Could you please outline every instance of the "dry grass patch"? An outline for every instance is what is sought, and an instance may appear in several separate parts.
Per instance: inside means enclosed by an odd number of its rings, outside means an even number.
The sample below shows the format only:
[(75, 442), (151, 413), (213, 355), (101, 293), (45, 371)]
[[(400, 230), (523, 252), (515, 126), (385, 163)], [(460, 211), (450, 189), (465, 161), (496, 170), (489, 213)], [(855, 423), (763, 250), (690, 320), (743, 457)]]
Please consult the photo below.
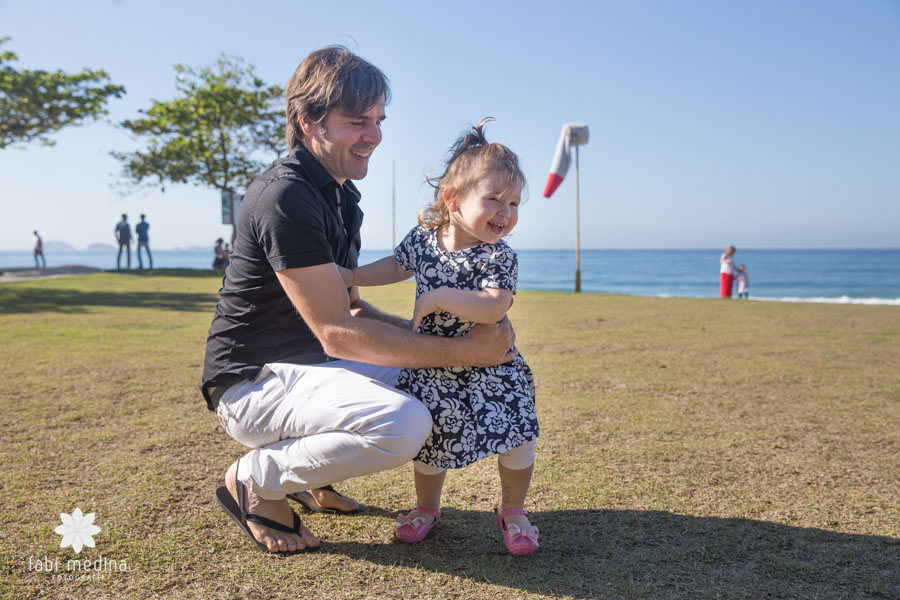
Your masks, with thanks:
[[(285, 558), (267, 556), (253, 549), (211, 499), (226, 466), (243, 451), (222, 432), (197, 393), (205, 340), (220, 279), (206, 272), (164, 271), (138, 275), (110, 273), (0, 285), (0, 372), (5, 382), (0, 415), (0, 502), (0, 595), (12, 598), (493, 598), (900, 598), (900, 479), (896, 462), (900, 451), (900, 311), (896, 307), (817, 305), (521, 292), (512, 311), (520, 349), (536, 372), (542, 433), (529, 508), (542, 533), (540, 552), (520, 560), (506, 554), (492, 511), (499, 498), (495, 460), (488, 460), (449, 475), (442, 522), (423, 544), (410, 546), (392, 542), (393, 517), (415, 501), (410, 467), (341, 483), (367, 506), (358, 517), (311, 515), (305, 521), (326, 542), (322, 552)], [(76, 507), (95, 512), (102, 531), (80, 557), (128, 560), (129, 571), (94, 580), (61, 582), (28, 568), (28, 557), (74, 558), (54, 532), (60, 514)], [(411, 313), (412, 285), (366, 290), (365, 297), (393, 313)]]

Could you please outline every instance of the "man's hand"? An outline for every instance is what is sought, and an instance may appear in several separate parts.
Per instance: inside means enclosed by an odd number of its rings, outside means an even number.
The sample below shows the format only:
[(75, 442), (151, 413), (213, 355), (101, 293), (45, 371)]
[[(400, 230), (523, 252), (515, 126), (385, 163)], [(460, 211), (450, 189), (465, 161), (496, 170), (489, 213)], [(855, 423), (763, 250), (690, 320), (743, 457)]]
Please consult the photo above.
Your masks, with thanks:
[(421, 295), (415, 300), (414, 312), (411, 324), (411, 328), (414, 332), (420, 326), (423, 318), (428, 315), (440, 310), (438, 303), (440, 295), (440, 291), (446, 288), (436, 288)]
[(504, 317), (500, 322), (493, 324), (477, 324), (463, 337), (467, 342), (471, 342), (470, 362), (466, 366), (486, 367), (500, 364), (513, 360), (519, 353), (514, 347), (516, 335), (508, 317)]

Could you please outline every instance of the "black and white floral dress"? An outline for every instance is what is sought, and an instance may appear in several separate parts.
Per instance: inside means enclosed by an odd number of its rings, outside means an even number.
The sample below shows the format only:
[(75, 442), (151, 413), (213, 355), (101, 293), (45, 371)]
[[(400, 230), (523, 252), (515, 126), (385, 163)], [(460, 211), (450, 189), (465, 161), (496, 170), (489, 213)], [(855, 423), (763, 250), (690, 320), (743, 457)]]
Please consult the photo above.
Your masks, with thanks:
[[(397, 387), (421, 400), (430, 410), (433, 420), (432, 432), (415, 460), (440, 468), (459, 468), (491, 455), (505, 452), (538, 437), (539, 431), (535, 409), (535, 389), (532, 371), (520, 355), (513, 361), (489, 368), (463, 368), (457, 367), (402, 370)], [(435, 232), (415, 227), (395, 249), (395, 258), (404, 269), (415, 273), (417, 297), (434, 288), (449, 287), (465, 290), (496, 288), (516, 291), (518, 266), (515, 252), (502, 240), (495, 244), (483, 243), (466, 250), (451, 252), (440, 249)], [(450, 313), (440, 311), (424, 317), (419, 332), (452, 338), (464, 335), (475, 324)]]

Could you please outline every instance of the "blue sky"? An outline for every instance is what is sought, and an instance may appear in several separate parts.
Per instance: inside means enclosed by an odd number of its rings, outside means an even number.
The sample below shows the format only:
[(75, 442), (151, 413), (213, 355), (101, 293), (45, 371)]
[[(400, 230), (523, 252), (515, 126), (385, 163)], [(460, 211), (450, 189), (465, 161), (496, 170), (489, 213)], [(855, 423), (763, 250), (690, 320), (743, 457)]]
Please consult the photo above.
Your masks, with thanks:
[(414, 224), (417, 212), (430, 195), (423, 174), (437, 170), (456, 135), (486, 114), (496, 117), (487, 134), (519, 153), (531, 190), (509, 243), (517, 249), (574, 247), (574, 175), (572, 171), (551, 200), (541, 195), (563, 122), (587, 122), (592, 135), (581, 151), (581, 248), (759, 248), (900, 247), (900, 2), (893, 0), (698, 1), (414, 2), (255, 2), (184, 2), (0, 0), (0, 34), (13, 38), (5, 47), (20, 55), (19, 68), (65, 69), (102, 68), (128, 90), (124, 99), (111, 101), (109, 120), (61, 131), (53, 148), (32, 145), (0, 151), (0, 250), (30, 249), (32, 228), (47, 240), (64, 241), (80, 249), (94, 242), (113, 243), (113, 227), (124, 211), (133, 223), (146, 212), (155, 249), (204, 245), (231, 232), (220, 221), (217, 192), (187, 185), (123, 197), (114, 189), (119, 168), (109, 151), (134, 149), (134, 140), (116, 124), (158, 99), (174, 96), (174, 64), (208, 65), (222, 52), (239, 56), (255, 66), (263, 80), (283, 85), (307, 53), (326, 44), (343, 43), (383, 69), (391, 80), (393, 94), (382, 144), (375, 152), (367, 178), (360, 183), (366, 216), (362, 239), (367, 249), (388, 248), (391, 243), (391, 167), (397, 161), (397, 239)]

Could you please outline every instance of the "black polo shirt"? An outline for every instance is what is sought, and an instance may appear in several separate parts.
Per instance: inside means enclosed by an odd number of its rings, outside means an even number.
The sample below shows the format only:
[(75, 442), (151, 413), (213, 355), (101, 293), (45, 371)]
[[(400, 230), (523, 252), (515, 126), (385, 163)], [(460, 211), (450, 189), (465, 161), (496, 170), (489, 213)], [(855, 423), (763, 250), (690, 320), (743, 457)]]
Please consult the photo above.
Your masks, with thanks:
[(217, 409), (206, 390), (207, 385), (219, 386), (254, 379), (266, 363), (281, 362), (312, 364), (323, 362), (327, 358), (321, 345), (293, 307), (275, 275), (275, 271), (333, 263), (348, 268), (356, 268), (360, 246), (360, 230), (363, 214), (359, 207), (360, 194), (351, 181), (340, 186), (304, 146), (296, 146), (286, 156), (276, 161), (248, 187), (241, 206), (233, 252), (226, 270), (208, 337), (201, 390), (209, 408)]

